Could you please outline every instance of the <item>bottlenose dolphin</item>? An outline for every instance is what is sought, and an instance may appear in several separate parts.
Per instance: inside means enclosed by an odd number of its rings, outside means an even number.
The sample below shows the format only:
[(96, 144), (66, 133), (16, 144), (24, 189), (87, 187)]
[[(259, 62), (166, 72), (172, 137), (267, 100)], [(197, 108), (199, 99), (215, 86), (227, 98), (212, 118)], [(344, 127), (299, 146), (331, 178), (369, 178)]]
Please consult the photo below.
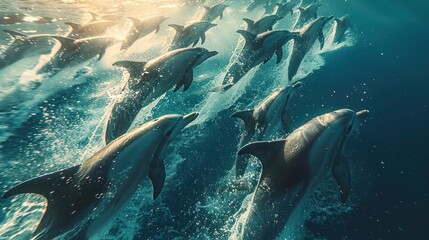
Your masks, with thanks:
[(282, 18), (276, 15), (270, 15), (268, 16), (262, 17), (262, 18), (256, 21), (247, 18), (243, 18), (247, 25), (247, 27), (246, 31), (256, 35), (267, 31), (273, 30), (273, 26)]
[(289, 217), (304, 198), (312, 193), (316, 184), (324, 178), (327, 172), (332, 171), (334, 177), (338, 183), (342, 202), (347, 201), (351, 188), (351, 181), (350, 172), (347, 161), (344, 155), (344, 148), (356, 122), (368, 114), (367, 109), (357, 113), (351, 110), (342, 109), (319, 116), (310, 121), (294, 131), (284, 139), (268, 142), (257, 142), (248, 144), (239, 150), (238, 155), (250, 154), (258, 158), (262, 165), (262, 172), (258, 186), (254, 194), (253, 202), (244, 228), (243, 239), (276, 239), (286, 224)]
[(68, 232), (80, 223), (84, 224), (79, 235), (79, 239), (88, 239), (106, 226), (120, 211), (128, 202), (143, 181), (148, 177), (153, 185), (153, 199), (157, 198), (161, 192), (166, 176), (163, 158), (163, 152), (168, 145), (179, 133), (185, 127), (197, 117), (198, 113), (193, 113), (183, 116), (174, 114), (164, 116), (146, 123), (123, 135), (97, 152), (90, 158), (81, 164), (65, 169), (28, 180), (14, 187), (5, 193), (1, 198), (5, 198), (24, 193), (33, 193), (41, 195), (46, 198), (48, 205), (43, 217), (33, 235), (34, 239), (52, 239)]
[(312, 4), (305, 7), (298, 7), (299, 15), (294, 25), (293, 29), (298, 29), (302, 27), (310, 21), (317, 18), (317, 11), (321, 5), (322, 4)]
[[(301, 86), (301, 82), (298, 82), (293, 85), (289, 85), (286, 87), (279, 88), (263, 100), (253, 109), (236, 112), (230, 116), (242, 119), (244, 123), (244, 131), (241, 137), (239, 146), (240, 148), (251, 141), (255, 141), (267, 140), (274, 135), (281, 125), (283, 132), (288, 133), (290, 128), (289, 105), (289, 101), (296, 90)], [(248, 156), (236, 156), (236, 178), (241, 178), (244, 174), (249, 160)]]
[(123, 97), (114, 101), (112, 104), (105, 130), (105, 142), (109, 143), (127, 131), (140, 110), (156, 99), (161, 96), (176, 85), (174, 92), (183, 86), (184, 92), (189, 88), (193, 80), (193, 69), (209, 58), (217, 54), (215, 51), (211, 52), (203, 48), (194, 48), (192, 49), (180, 49), (168, 52), (148, 62), (119, 61), (113, 64), (115, 66), (123, 67), (128, 71), (130, 76), (123, 90)]
[(196, 22), (185, 27), (180, 25), (172, 24), (168, 25), (176, 30), (176, 34), (170, 46), (169, 50), (174, 50), (176, 49), (189, 47), (190, 45), (195, 46), (201, 38), (201, 44), (204, 44), (206, 38), (205, 34), (208, 30), (217, 25), (210, 22)]
[(50, 60), (37, 71), (37, 74), (47, 73), (51, 76), (55, 75), (62, 69), (67, 66), (69, 67), (74, 66), (89, 60), (97, 56), (99, 60), (102, 58), (106, 50), (106, 48), (113, 44), (116, 40), (115, 38), (111, 37), (104, 36), (85, 38), (76, 40), (71, 38), (58, 36), (50, 36), (57, 40), (61, 43), (61, 47), (56, 50), (53, 54)]
[(114, 26), (118, 23), (117, 22), (109, 20), (96, 20), (98, 21), (93, 21), (86, 24), (80, 24), (69, 22), (67, 22), (63, 23), (71, 27), (72, 29), (67, 35), (67, 37), (78, 39), (91, 37), (103, 35), (107, 30), (109, 28)]
[(245, 45), (243, 49), (240, 53), (237, 59), (228, 70), (225, 76), (222, 86), (214, 88), (210, 91), (218, 91), (223, 89), (227, 90), (228, 89), (237, 82), (248, 72), (259, 64), (268, 62), (275, 53), (277, 56), (277, 65), (283, 59), (283, 51), (282, 47), (298, 33), (290, 32), (286, 30), (279, 30), (271, 31), (256, 35), (243, 30), (236, 31), (241, 34), (245, 39)]
[(348, 14), (346, 15), (345, 15), (340, 18), (336, 18), (334, 19), (333, 34), (334, 34), (333, 43), (339, 43), (343, 41), (344, 40), (344, 36), (346, 32), (350, 27), (351, 29), (350, 18)]
[(330, 16), (328, 17), (320, 17), (316, 19), (306, 25), (300, 30), (299, 35), (294, 37), (294, 42), (289, 64), (288, 69), (288, 77), (290, 81), (296, 74), (298, 70), (301, 63), (305, 56), (309, 51), (318, 39), (320, 43), (320, 49), (324, 48), (324, 42), (325, 40), (323, 31), (324, 27), (329, 20), (334, 17)]
[(128, 17), (133, 23), (133, 25), (130, 30), (127, 36), (124, 40), (121, 46), (121, 49), (124, 49), (130, 47), (134, 42), (143, 37), (149, 34), (154, 31), (156, 32), (157, 34), (160, 29), (160, 24), (167, 19), (168, 19), (168, 17), (160, 16), (152, 16), (141, 20), (134, 18)]
[(200, 21), (212, 22), (218, 18), (218, 16), (221, 20), (223, 17), (223, 13), (226, 8), (230, 6), (228, 5), (223, 3), (219, 3), (210, 7), (208, 6), (203, 6), (205, 10), (205, 11)]
[(294, 7), (298, 4), (294, 2), (287, 2), (283, 4), (279, 3), (276, 3), (276, 7), (274, 11), (274, 14), (281, 17), (286, 17), (289, 13), (292, 15), (293, 15)]
[(49, 37), (53, 35), (44, 34), (36, 35), (29, 35), (15, 31), (11, 30), (2, 30), (8, 34), (13, 37), (13, 42), (3, 51), (0, 57), (0, 69), (4, 68), (16, 62), (25, 57), (29, 57), (37, 55), (49, 53), (51, 50), (49, 43)]

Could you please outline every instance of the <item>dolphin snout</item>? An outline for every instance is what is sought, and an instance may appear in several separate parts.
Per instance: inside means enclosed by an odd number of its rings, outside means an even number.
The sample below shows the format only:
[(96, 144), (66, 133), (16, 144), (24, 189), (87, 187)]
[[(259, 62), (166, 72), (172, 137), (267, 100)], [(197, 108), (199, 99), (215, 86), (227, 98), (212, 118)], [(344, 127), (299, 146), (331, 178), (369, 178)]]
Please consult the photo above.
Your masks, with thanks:
[(367, 117), (369, 114), (369, 110), (365, 110), (367, 109), (363, 110), (362, 110), (356, 113), (356, 117), (357, 116), (361, 118)]
[(299, 82), (294, 83), (292, 86), (293, 89), (297, 89), (301, 87), (302, 86), (302, 82), (299, 81)]
[(193, 112), (188, 114), (184, 116), (183, 115), (183, 120), (188, 121), (189, 121), (188, 124), (196, 119), (199, 115), (199, 113), (197, 112)]

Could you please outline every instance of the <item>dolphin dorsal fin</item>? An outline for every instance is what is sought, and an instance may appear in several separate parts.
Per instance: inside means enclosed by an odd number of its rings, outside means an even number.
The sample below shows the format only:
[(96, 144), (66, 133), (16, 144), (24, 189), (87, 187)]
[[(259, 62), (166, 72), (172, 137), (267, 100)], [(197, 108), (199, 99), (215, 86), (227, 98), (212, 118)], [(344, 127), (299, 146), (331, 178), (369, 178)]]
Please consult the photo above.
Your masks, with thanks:
[(253, 109), (250, 110), (240, 111), (239, 111), (232, 114), (231, 117), (234, 117), (239, 118), (243, 121), (245, 125), (245, 129), (249, 134), (253, 134), (255, 132), (256, 122), (253, 115)]
[(133, 24), (133, 26), (136, 26), (140, 24), (142, 22), (138, 19), (133, 17), (127, 17)]
[(343, 152), (341, 151), (337, 156), (335, 160), (334, 161), (332, 168), (333, 175), (337, 182), (339, 186), (341, 196), (341, 200), (343, 203), (347, 200), (351, 190), (351, 176), (350, 171), (347, 160), (345, 157)]
[(211, 7), (204, 5), (203, 8), (207, 11), (208, 11), (212, 8)]
[(185, 28), (184, 26), (175, 24), (169, 24), (168, 26), (176, 30), (176, 32), (181, 33), (183, 33)]
[(151, 164), (151, 168), (149, 171), (148, 176), (152, 183), (153, 187), (153, 199), (157, 198), (161, 192), (165, 181), (166, 176), (165, 169), (165, 165), (162, 159), (158, 160), (160, 161), (156, 161)]
[(248, 18), (243, 18), (243, 21), (245, 21), (247, 25), (247, 29), (252, 28), (254, 25), (254, 21)]
[(94, 21), (101, 19), (102, 19), (99, 14), (93, 12), (89, 12), (89, 13), (91, 16), (92, 17), (91, 22)]
[(23, 40), (29, 36), (23, 33), (12, 30), (3, 29), (3, 32), (7, 33), (11, 36), (16, 40)]
[(67, 22), (63, 23), (71, 27), (73, 31), (78, 30), (80, 28), (81, 28), (82, 25), (80, 24), (69, 22)]
[(256, 36), (258, 36), (254, 34), (244, 30), (238, 30), (237, 33), (239, 33), (245, 38), (246, 42), (246, 43), (250, 43), (255, 42)]
[(285, 145), (286, 140), (284, 139), (279, 139), (281, 140), (269, 141), (265, 141), (255, 142), (248, 144), (243, 147), (238, 151), (238, 155), (246, 154), (250, 154), (258, 158), (260, 161), (263, 167), (263, 171), (268, 168), (273, 159), (277, 153), (283, 149)]
[(146, 64), (146, 62), (128, 61), (119, 61), (112, 64), (114, 66), (122, 67), (126, 69), (130, 73), (131, 77), (136, 77), (142, 74), (143, 74), (144, 68), (144, 67)]
[(61, 43), (61, 47), (64, 48), (69, 48), (75, 46), (75, 42), (76, 40), (72, 38), (60, 36), (52, 35), (53, 36), (48, 36), (57, 40)]

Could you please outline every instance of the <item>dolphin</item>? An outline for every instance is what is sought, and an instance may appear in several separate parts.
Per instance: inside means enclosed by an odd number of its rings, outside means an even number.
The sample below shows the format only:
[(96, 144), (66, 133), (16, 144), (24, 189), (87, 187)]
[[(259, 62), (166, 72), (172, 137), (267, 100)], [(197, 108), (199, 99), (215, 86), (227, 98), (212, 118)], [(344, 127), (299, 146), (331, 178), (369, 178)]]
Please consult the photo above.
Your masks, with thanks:
[(196, 22), (185, 27), (180, 25), (172, 24), (168, 25), (176, 30), (176, 34), (169, 49), (170, 51), (176, 49), (189, 47), (190, 45), (195, 46), (201, 38), (201, 44), (204, 44), (206, 38), (205, 34), (208, 30), (217, 25), (210, 22)]
[[(239, 146), (240, 148), (252, 140), (260, 141), (263, 140), (268, 140), (269, 137), (273, 136), (280, 125), (285, 133), (289, 132), (290, 125), (289, 108), (289, 100), (297, 89), (302, 85), (301, 82), (296, 82), (298, 83), (279, 88), (272, 93), (258, 104), (254, 109), (236, 112), (230, 116), (242, 119), (244, 123), (244, 132), (242, 135)], [(249, 158), (246, 156), (236, 156), (236, 178), (241, 178), (245, 172)], [(257, 138), (254, 138), (255, 134)]]
[(345, 15), (340, 18), (335, 18), (334, 21), (333, 31), (334, 35), (333, 42), (337, 44), (343, 41), (344, 40), (344, 36), (347, 30), (351, 28), (350, 19), (349, 14)]
[(227, 90), (240, 80), (242, 77), (254, 67), (258, 66), (259, 64), (268, 62), (275, 53), (277, 56), (277, 65), (283, 59), (283, 51), (282, 47), (298, 33), (290, 32), (286, 30), (280, 30), (270, 31), (257, 35), (251, 33), (243, 30), (236, 31), (243, 36), (246, 42), (236, 61), (231, 65), (226, 74), (222, 85), (211, 90), (212, 91)]
[(300, 31), (299, 35), (294, 38), (294, 43), (292, 51), (288, 68), (288, 77), (290, 81), (296, 74), (302, 61), (314, 44), (317, 39), (320, 43), (320, 49), (324, 48), (324, 42), (325, 40), (323, 31), (324, 27), (329, 20), (334, 17), (330, 16), (328, 17), (320, 17), (314, 20), (303, 27)]
[(274, 14), (281, 17), (286, 17), (289, 13), (292, 15), (293, 15), (294, 7), (298, 4), (294, 2), (287, 2), (283, 4), (279, 3), (276, 3), (276, 7), (274, 11)]
[(133, 23), (133, 25), (124, 41), (122, 42), (121, 49), (124, 49), (129, 47), (136, 41), (140, 38), (141, 38), (149, 34), (154, 31), (158, 33), (160, 29), (160, 24), (165, 21), (169, 17), (161, 16), (152, 16), (141, 20), (134, 18), (128, 17)]
[(49, 43), (49, 37), (53, 35), (46, 34), (34, 35), (29, 35), (19, 32), (11, 30), (2, 30), (8, 34), (13, 37), (13, 42), (3, 51), (0, 57), (0, 69), (9, 66), (23, 58), (28, 57), (49, 53), (51, 50)]
[(333, 175), (339, 186), (341, 201), (346, 202), (351, 189), (351, 182), (350, 171), (344, 153), (344, 148), (354, 126), (369, 113), (366, 109), (357, 113), (348, 109), (342, 109), (324, 114), (313, 119), (294, 131), (284, 139), (274, 141), (256, 142), (248, 144), (238, 151), (238, 155), (250, 154), (258, 158), (262, 165), (262, 172), (259, 183), (253, 197), (253, 202), (244, 227), (243, 239), (276, 239), (283, 229), (294, 210), (305, 198), (313, 192), (315, 185), (325, 177), (327, 172), (332, 171)]
[(273, 30), (273, 26), (282, 18), (276, 15), (270, 15), (262, 18), (256, 21), (247, 18), (243, 18), (247, 25), (247, 27), (246, 31), (256, 35), (264, 32)]
[(71, 27), (73, 29), (65, 36), (72, 38), (78, 39), (91, 37), (103, 35), (107, 30), (109, 28), (114, 26), (118, 23), (117, 22), (109, 20), (96, 20), (98, 21), (93, 21), (86, 24), (80, 24), (69, 22), (67, 22), (63, 23)]
[(317, 11), (321, 5), (322, 4), (312, 4), (305, 7), (298, 7), (299, 15), (294, 25), (293, 29), (298, 29), (302, 27), (310, 21), (317, 18)]
[(203, 6), (205, 10), (205, 11), (200, 21), (212, 22), (216, 20), (219, 16), (219, 20), (223, 18), (223, 13), (226, 8), (230, 6), (228, 5), (223, 3), (219, 3), (210, 7), (208, 6)]
[(123, 90), (123, 97), (114, 101), (111, 106), (105, 130), (105, 142), (109, 143), (127, 131), (140, 110), (156, 99), (161, 96), (176, 85), (174, 92), (183, 86), (184, 92), (189, 88), (193, 80), (193, 69), (209, 58), (217, 55), (216, 51), (211, 52), (203, 48), (193, 48), (191, 49), (180, 49), (168, 52), (158, 57), (147, 62), (119, 61), (112, 65), (125, 68), (128, 72), (130, 76)]
[(163, 152), (168, 145), (179, 133), (185, 127), (197, 117), (199, 113), (192, 113), (184, 116), (173, 114), (164, 116), (146, 123), (121, 136), (100, 150), (81, 164), (55, 172), (46, 174), (26, 181), (12, 188), (3, 195), (3, 199), (19, 194), (30, 193), (38, 194), (46, 198), (48, 204), (45, 213), (33, 235), (34, 239), (52, 239), (67, 233), (81, 223), (85, 224), (80, 233), (79, 239), (87, 239), (93, 236), (117, 216), (117, 215), (129, 201), (144, 180), (149, 177), (153, 185), (153, 199), (157, 198), (161, 192), (166, 176), (163, 158)]
[(37, 74), (49, 73), (51, 77), (56, 74), (65, 67), (69, 67), (74, 66), (89, 60), (97, 56), (98, 54), (98, 61), (102, 58), (106, 50), (106, 48), (113, 44), (116, 40), (115, 38), (111, 37), (104, 36), (85, 38), (76, 40), (71, 38), (59, 36), (50, 36), (61, 43), (61, 47), (56, 50), (53, 54), (50, 60), (39, 69), (38, 68)]

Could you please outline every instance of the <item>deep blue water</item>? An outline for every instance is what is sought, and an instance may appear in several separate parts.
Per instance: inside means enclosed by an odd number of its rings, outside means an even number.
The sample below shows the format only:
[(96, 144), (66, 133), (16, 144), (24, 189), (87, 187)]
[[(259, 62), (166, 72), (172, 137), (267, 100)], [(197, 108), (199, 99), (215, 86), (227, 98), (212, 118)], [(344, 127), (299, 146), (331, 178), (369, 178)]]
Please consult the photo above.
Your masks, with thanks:
[[(427, 125), (429, 114), (429, 65), (427, 60), (429, 36), (427, 11), (429, 3), (417, 0), (411, 3), (400, 1), (340, 1), (324, 0), (319, 14), (340, 16), (350, 12), (353, 25), (351, 45), (314, 54), (322, 57), (318, 61), (306, 63), (306, 69), (318, 65), (303, 81), (304, 85), (292, 100), (293, 129), (298, 127), (317, 115), (340, 108), (369, 109), (370, 116), (349, 141), (346, 151), (352, 170), (353, 191), (350, 200), (345, 205), (338, 202), (336, 188), (319, 190), (325, 197), (307, 205), (310, 213), (302, 219), (292, 219), (293, 230), (281, 236), (290, 239), (425, 239), (429, 210), (428, 139), (429, 129)], [(210, 83), (219, 81), (238, 40), (237, 36), (222, 33), (229, 30), (235, 33), (235, 21), (240, 23), (241, 16), (261, 16), (258, 11), (237, 16), (233, 9), (219, 23), (220, 30), (207, 36), (206, 49), (220, 51), (219, 56), (197, 69), (198, 80), (193, 83), (189, 91), (182, 93), (168, 92), (156, 105), (146, 109), (139, 119), (138, 123), (173, 112), (182, 114), (200, 110), (202, 120), (186, 129), (166, 151), (167, 181), (160, 198), (155, 201), (151, 199), (151, 187), (147, 181), (104, 238), (149, 239), (193, 238), (198, 239), (228, 239), (231, 235), (236, 213), (241, 209), (246, 193), (221, 191), (232, 175), (241, 125), (229, 117), (232, 112), (253, 106), (286, 80), (284, 73), (271, 61), (264, 65), (233, 94), (216, 96), (209, 93)], [(0, 145), (0, 191), (5, 191), (17, 183), (37, 175), (79, 163), (100, 147), (99, 122), (109, 101), (107, 94), (121, 77), (122, 72), (91, 60), (89, 67), (92, 72), (83, 76), (84, 82), (52, 93), (46, 100), (35, 103), (36, 108), (24, 113), (33, 115), (18, 125), (1, 123), (13, 129), (11, 136)], [(39, 220), (43, 207), (40, 200), (27, 195), (13, 201), (1, 199), (0, 238), (29, 239), (32, 230)], [(176, 21), (186, 22), (196, 9), (192, 9), (181, 12), (172, 11)], [(79, 9), (70, 18), (81, 19), (85, 10), (72, 3), (63, 6)], [(44, 25), (26, 24), (23, 29), (36, 28), (40, 33)], [(13, 73), (14, 66), (0, 72), (4, 78)], [(45, 28), (53, 32), (63, 32), (62, 28), (50, 25)], [(32, 61), (17, 63), (19, 68), (31, 65)], [(136, 46), (129, 56), (140, 54)], [(32, 2), (35, 9), (44, 8)], [(20, 121), (20, 117), (5, 120)], [(328, 182), (326, 188), (335, 186)], [(93, 9), (100, 11), (104, 6)], [(139, 6), (146, 3), (134, 3)]]

